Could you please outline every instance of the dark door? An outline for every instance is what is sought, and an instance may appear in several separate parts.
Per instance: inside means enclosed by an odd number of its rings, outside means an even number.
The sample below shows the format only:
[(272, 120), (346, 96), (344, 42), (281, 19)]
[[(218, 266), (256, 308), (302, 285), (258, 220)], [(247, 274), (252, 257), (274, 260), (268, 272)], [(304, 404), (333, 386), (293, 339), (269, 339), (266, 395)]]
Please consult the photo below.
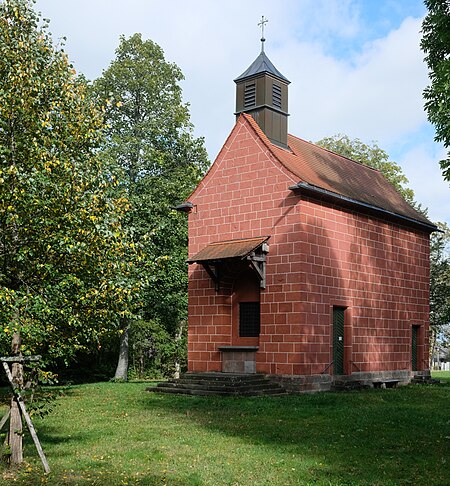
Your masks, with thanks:
[(420, 326), (412, 326), (412, 331), (411, 352), (411, 359), (412, 371), (417, 371), (418, 367), (418, 340), (419, 330)]
[(335, 375), (340, 375), (344, 374), (344, 320), (345, 308), (339, 307), (333, 307), (333, 371)]

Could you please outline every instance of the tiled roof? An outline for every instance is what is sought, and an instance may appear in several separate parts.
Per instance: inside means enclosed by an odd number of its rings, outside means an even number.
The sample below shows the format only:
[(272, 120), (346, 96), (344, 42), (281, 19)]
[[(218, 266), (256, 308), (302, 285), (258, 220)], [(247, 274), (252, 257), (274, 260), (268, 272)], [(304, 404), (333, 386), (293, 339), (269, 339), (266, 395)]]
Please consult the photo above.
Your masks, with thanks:
[(188, 263), (201, 262), (208, 262), (232, 258), (244, 258), (259, 247), (270, 238), (268, 236), (262, 236), (262, 237), (239, 239), (215, 242), (208, 245), (190, 259), (188, 259)]
[(278, 161), (302, 182), (346, 198), (395, 214), (429, 225), (434, 226), (428, 219), (407, 203), (404, 199), (379, 171), (315, 145), (292, 135), (288, 135), (288, 145), (290, 150), (283, 149), (271, 143), (251, 116), (247, 114), (243, 114)]

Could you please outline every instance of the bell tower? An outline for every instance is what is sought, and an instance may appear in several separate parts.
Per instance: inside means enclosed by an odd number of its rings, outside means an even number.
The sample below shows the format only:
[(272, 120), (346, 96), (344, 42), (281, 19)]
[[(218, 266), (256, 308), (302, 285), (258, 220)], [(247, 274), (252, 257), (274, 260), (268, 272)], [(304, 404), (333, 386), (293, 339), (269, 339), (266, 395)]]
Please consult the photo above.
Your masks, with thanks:
[(261, 52), (247, 70), (234, 80), (236, 84), (236, 116), (244, 112), (251, 115), (272, 143), (287, 149), (288, 92), (289, 80), (278, 71), (264, 52), (264, 26), (268, 20), (263, 17), (259, 24), (262, 29)]

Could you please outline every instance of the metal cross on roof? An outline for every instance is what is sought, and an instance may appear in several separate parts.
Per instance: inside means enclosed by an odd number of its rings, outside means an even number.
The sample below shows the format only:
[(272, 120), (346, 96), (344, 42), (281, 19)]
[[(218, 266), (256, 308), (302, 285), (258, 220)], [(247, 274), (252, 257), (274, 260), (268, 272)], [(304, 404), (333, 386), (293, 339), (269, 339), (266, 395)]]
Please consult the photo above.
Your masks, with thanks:
[(264, 35), (264, 30), (265, 24), (269, 21), (263, 15), (260, 22), (257, 25), (261, 27), (262, 35), (261, 40), (262, 44), (262, 48), (261, 46), (262, 51), (264, 51), (264, 44), (265, 40)]

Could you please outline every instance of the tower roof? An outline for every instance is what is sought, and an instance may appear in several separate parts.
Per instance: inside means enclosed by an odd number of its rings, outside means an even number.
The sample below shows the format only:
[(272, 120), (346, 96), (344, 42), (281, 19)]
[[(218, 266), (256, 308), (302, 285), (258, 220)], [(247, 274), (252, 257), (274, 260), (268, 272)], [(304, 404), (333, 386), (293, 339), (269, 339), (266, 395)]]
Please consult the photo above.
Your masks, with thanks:
[(263, 50), (255, 60), (249, 67), (247, 70), (233, 81), (237, 82), (244, 79), (249, 78), (265, 73), (270, 74), (284, 81), (289, 84), (290, 82), (286, 77), (282, 75), (280, 71), (276, 68), (267, 56)]

